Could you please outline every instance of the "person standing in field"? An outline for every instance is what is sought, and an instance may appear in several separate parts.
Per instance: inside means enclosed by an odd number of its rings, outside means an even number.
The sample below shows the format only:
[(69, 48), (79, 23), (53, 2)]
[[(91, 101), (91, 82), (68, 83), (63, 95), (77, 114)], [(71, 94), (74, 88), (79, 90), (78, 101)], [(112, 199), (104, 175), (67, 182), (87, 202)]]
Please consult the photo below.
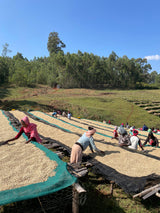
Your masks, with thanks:
[(71, 114), (69, 110), (67, 115), (68, 119), (71, 119)]
[(24, 133), (25, 133), (25, 134), (28, 138), (28, 140), (24, 143), (29, 143), (31, 141), (35, 141), (39, 143), (43, 142), (42, 141), (37, 131), (37, 125), (29, 122), (29, 120), (27, 116), (26, 116), (21, 120), (21, 124), (22, 126), (20, 130), (16, 136), (15, 137), (8, 140), (3, 143), (3, 144), (7, 144), (8, 142), (16, 140)]
[(96, 132), (96, 131), (97, 130), (92, 127), (88, 127), (88, 131), (83, 134), (73, 146), (72, 149), (70, 159), (70, 163), (81, 163), (82, 159), (83, 151), (89, 146), (90, 149), (93, 154), (94, 152), (94, 151), (100, 154), (105, 154), (104, 152), (98, 149), (95, 145), (94, 141), (93, 136)]

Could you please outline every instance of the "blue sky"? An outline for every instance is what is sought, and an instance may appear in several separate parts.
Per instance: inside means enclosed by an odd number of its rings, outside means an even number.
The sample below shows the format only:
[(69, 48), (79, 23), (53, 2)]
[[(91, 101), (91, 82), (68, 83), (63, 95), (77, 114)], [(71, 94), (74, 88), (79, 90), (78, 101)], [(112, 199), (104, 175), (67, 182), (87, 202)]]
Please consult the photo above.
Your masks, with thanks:
[(160, 11), (159, 13), (160, 4), (160, 0), (86, 0), (4, 0), (0, 0), (0, 55), (1, 55), (4, 43), (9, 43), (9, 49), (13, 51), (7, 55), (11, 57), (19, 52), (29, 59), (33, 59), (35, 57), (48, 56), (47, 44), (49, 33), (54, 31), (58, 33), (60, 38), (66, 45), (64, 52), (76, 53), (79, 51), (91, 53), (96, 55), (108, 57), (113, 50), (119, 57), (126, 55), (130, 58), (147, 58), (152, 67), (152, 71), (155, 70), (160, 73)]

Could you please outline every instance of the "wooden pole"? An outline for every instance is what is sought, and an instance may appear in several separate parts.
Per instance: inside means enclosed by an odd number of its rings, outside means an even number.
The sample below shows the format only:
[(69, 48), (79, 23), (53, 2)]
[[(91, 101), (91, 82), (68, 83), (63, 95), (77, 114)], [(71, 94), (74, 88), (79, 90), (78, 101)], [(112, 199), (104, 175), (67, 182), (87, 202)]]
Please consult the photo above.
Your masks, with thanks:
[(110, 187), (110, 195), (113, 196), (113, 186), (115, 182), (114, 181), (110, 181), (111, 186)]
[(148, 193), (158, 187), (160, 187), (160, 184), (158, 184), (145, 190), (133, 196), (133, 198), (135, 198), (139, 196), (141, 197), (142, 196)]
[(72, 193), (73, 193), (72, 204), (72, 213), (79, 213), (79, 195), (75, 187), (75, 184), (73, 184), (73, 188)]
[(78, 183), (74, 183), (76, 184), (73, 184), (73, 188), (72, 192), (73, 196), (72, 201), (72, 213), (79, 213), (79, 194), (82, 193), (86, 192), (86, 190), (81, 187)]

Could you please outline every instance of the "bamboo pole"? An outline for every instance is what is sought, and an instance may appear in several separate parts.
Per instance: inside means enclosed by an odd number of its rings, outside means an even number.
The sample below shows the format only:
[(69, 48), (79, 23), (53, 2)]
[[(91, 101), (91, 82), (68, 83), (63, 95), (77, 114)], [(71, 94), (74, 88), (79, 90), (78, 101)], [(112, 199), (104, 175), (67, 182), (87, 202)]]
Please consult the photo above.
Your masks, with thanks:
[(139, 196), (141, 197), (142, 196), (148, 193), (154, 189), (158, 187), (160, 187), (160, 184), (158, 184), (145, 190), (133, 196), (133, 198), (135, 198)]

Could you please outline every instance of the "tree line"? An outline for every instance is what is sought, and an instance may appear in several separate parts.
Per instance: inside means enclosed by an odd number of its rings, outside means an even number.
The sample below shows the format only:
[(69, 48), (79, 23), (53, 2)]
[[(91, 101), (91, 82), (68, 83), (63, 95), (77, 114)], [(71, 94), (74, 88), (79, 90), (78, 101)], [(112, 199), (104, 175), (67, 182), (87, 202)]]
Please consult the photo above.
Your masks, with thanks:
[(66, 46), (60, 39), (57, 32), (50, 32), (48, 39), (47, 48), (49, 52), (49, 57), (34, 57), (33, 61), (23, 57), (22, 53), (17, 52), (16, 56), (10, 57), (6, 56), (10, 51), (7, 42), (3, 47), (2, 54), (0, 57), (0, 85), (7, 83), (12, 83), (18, 86), (35, 86), (38, 84), (42, 84), (52, 86), (52, 87), (58, 84), (63, 88), (115, 88), (131, 89), (140, 88), (152, 88), (160, 86), (160, 75), (155, 71), (150, 73), (151, 65), (147, 63), (147, 59), (137, 58), (138, 59), (132, 58), (130, 59), (126, 56), (118, 57), (116, 53), (112, 52), (108, 57), (101, 57), (90, 53), (78, 51), (78, 53), (71, 53), (67, 52), (66, 55), (63, 50)]

